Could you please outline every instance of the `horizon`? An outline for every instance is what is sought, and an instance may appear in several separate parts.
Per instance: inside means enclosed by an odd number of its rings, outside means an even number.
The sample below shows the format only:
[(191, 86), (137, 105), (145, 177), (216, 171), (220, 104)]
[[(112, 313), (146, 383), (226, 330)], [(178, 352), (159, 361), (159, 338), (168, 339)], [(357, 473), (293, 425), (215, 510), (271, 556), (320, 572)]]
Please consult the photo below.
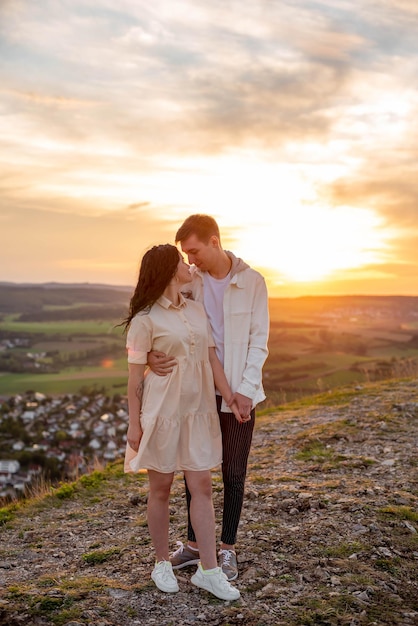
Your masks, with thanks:
[[(30, 281), (21, 282), (17, 282), (0, 280), (0, 286), (25, 287), (33, 287), (54, 286), (67, 288), (76, 287), (92, 287), (116, 289), (132, 290), (135, 285), (106, 283), (83, 281), (79, 282), (73, 281), (69, 282), (55, 281), (29, 282)], [(371, 294), (355, 293), (322, 293), (310, 294), (304, 293), (297, 295), (286, 296), (280, 295), (268, 295), (269, 300), (276, 299), (292, 299), (315, 298), (406, 298), (418, 298), (418, 294), (410, 294), (390, 293), (386, 294), (378, 293)]]
[(2, 172), (0, 183), (0, 280), (20, 283), (79, 282), (135, 285), (140, 258), (151, 245), (173, 241), (178, 227), (190, 213), (209, 213), (219, 222), (222, 244), (264, 275), (271, 297), (298, 297), (302, 295), (388, 295), (396, 292), (408, 297), (418, 295), (418, 186), (416, 146), (418, 47), (418, 10), (414, 3), (384, 0), (377, 11), (374, 0), (344, 2), (296, 0), (268, 4), (253, 0), (241, 5), (182, 0), (167, 5), (164, 1), (126, 0), (112, 8), (106, 0), (76, 0), (71, 3), (12, 1), (0, 5), (1, 85), (0, 137)]

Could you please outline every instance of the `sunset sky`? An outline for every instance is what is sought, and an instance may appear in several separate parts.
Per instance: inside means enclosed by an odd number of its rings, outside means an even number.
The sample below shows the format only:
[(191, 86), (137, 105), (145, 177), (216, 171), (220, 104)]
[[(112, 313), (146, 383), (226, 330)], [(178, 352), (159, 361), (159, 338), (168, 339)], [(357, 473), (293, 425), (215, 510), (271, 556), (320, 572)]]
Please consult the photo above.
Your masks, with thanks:
[(223, 244), (265, 274), (271, 296), (295, 296), (309, 294), (418, 294), (418, 2), (412, 0), (100, 0), (0, 0), (0, 282), (82, 282), (131, 285), (136, 282), (139, 259), (151, 244), (173, 242), (176, 230), (186, 216), (200, 211), (215, 216), (221, 228)]

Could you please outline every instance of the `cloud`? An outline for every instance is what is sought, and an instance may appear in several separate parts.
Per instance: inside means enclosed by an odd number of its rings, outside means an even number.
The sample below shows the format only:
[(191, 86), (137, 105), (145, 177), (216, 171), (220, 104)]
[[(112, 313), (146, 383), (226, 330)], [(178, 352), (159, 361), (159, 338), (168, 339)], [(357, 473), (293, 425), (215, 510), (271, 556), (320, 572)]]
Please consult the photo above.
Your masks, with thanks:
[[(113, 11), (109, 3), (64, 3), (66, 19), (62, 20), (62, 9), (55, 3), (48, 3), (48, 18), (39, 25), (40, 11), (34, 8), (14, 21), (11, 37), (25, 49), (32, 48), (40, 54), (27, 62), (47, 90), (51, 90), (48, 72), (54, 60), (53, 77), (60, 66), (67, 80), (58, 83), (63, 93), (37, 93), (38, 102), (49, 104), (64, 102), (80, 103), (80, 111), (71, 116), (61, 111), (44, 111), (44, 119), (48, 116), (48, 133), (64, 133), (81, 142), (97, 139), (105, 131), (108, 142), (129, 143), (134, 149), (157, 155), (162, 149), (162, 136), (167, 150), (191, 153), (198, 147), (210, 153), (223, 152), (233, 146), (261, 145), (269, 149), (275, 144), (308, 135), (315, 137), (327, 136), (332, 121), (331, 108), (339, 96), (343, 97), (351, 65), (371, 45), (366, 35), (349, 31), (353, 20), (343, 23), (349, 7), (333, 16), (302, 3), (247, 3), (237, 12), (237, 3), (219, 4), (172, 2), (169, 9), (160, 1), (152, 4), (126, 2)], [(36, 120), (41, 120), (43, 113), (31, 111)], [(94, 109), (90, 115), (84, 111), (86, 104)], [(26, 82), (31, 82), (31, 72), (27, 72)], [(161, 131), (156, 137), (156, 124)]]
[[(402, 0), (317, 0), (224, 2), (197, 0), (121, 0), (116, 4), (110, 0), (46, 0), (40, 4), (22, 0), (8, 0), (0, 4), (0, 167), (0, 200), (13, 235), (17, 234), (17, 220), (26, 215), (27, 224), (43, 223), (39, 234), (54, 231), (50, 241), (62, 241), (58, 222), (80, 242), (80, 259), (87, 259), (83, 233), (77, 238), (69, 218), (86, 232), (95, 228), (106, 237), (106, 251), (112, 244), (110, 224), (132, 225), (143, 219), (141, 242), (169, 232), (186, 213), (203, 209), (225, 217), (233, 204), (241, 205), (242, 215), (254, 207), (262, 219), (273, 206), (278, 214), (307, 204), (320, 215), (319, 207), (348, 207), (377, 213), (390, 234), (391, 252), (397, 257), (406, 276), (416, 257), (407, 235), (417, 231), (416, 185), (418, 88), (417, 2)], [(286, 172), (297, 173), (300, 184), (299, 199), (287, 186)], [(105, 262), (94, 244), (100, 264)], [(38, 247), (33, 256), (42, 256)]]

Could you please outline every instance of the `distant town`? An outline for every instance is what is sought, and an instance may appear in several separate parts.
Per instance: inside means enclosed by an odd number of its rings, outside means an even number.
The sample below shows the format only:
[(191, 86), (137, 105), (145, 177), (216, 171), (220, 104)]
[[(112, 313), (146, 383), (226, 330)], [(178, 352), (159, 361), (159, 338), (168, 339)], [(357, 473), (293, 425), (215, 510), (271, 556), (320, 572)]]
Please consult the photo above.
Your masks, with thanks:
[(123, 457), (125, 452), (128, 415), (126, 397), (117, 395), (111, 398), (100, 392), (88, 391), (81, 395), (70, 394), (60, 397), (50, 397), (38, 392), (31, 392), (2, 399), (0, 406), (0, 502), (27, 495), (34, 484), (41, 476), (52, 482), (76, 477), (91, 470), (95, 465), (104, 465), (108, 462)]

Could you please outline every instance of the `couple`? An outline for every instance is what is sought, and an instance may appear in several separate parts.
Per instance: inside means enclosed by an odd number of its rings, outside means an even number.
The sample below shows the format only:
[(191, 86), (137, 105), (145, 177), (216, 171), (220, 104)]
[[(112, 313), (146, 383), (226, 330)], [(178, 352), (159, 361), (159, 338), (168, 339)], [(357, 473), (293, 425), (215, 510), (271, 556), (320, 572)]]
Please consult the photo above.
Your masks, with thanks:
[[(168, 244), (153, 247), (143, 256), (138, 280), (124, 324), (127, 331), (129, 419), (125, 471), (136, 472), (143, 468), (148, 469), (149, 487), (147, 521), (156, 555), (156, 563), (151, 575), (158, 589), (175, 593), (179, 588), (173, 570), (192, 565), (199, 565), (190, 582), (224, 600), (236, 600), (241, 594), (230, 582), (238, 577), (235, 543), (243, 501), (245, 479), (255, 417), (255, 405), (265, 398), (262, 383), (262, 368), (266, 358), (269, 322), (267, 289), (263, 277), (231, 253), (222, 249), (218, 225), (211, 216), (196, 214), (188, 217), (178, 231), (175, 240), (196, 270), (192, 273), (176, 246)], [(180, 548), (170, 556), (168, 542), (170, 488), (176, 471), (184, 471), (189, 518), (187, 547), (178, 541)], [(224, 502), (219, 566), (217, 560), (211, 469), (221, 463), (224, 484)]]

